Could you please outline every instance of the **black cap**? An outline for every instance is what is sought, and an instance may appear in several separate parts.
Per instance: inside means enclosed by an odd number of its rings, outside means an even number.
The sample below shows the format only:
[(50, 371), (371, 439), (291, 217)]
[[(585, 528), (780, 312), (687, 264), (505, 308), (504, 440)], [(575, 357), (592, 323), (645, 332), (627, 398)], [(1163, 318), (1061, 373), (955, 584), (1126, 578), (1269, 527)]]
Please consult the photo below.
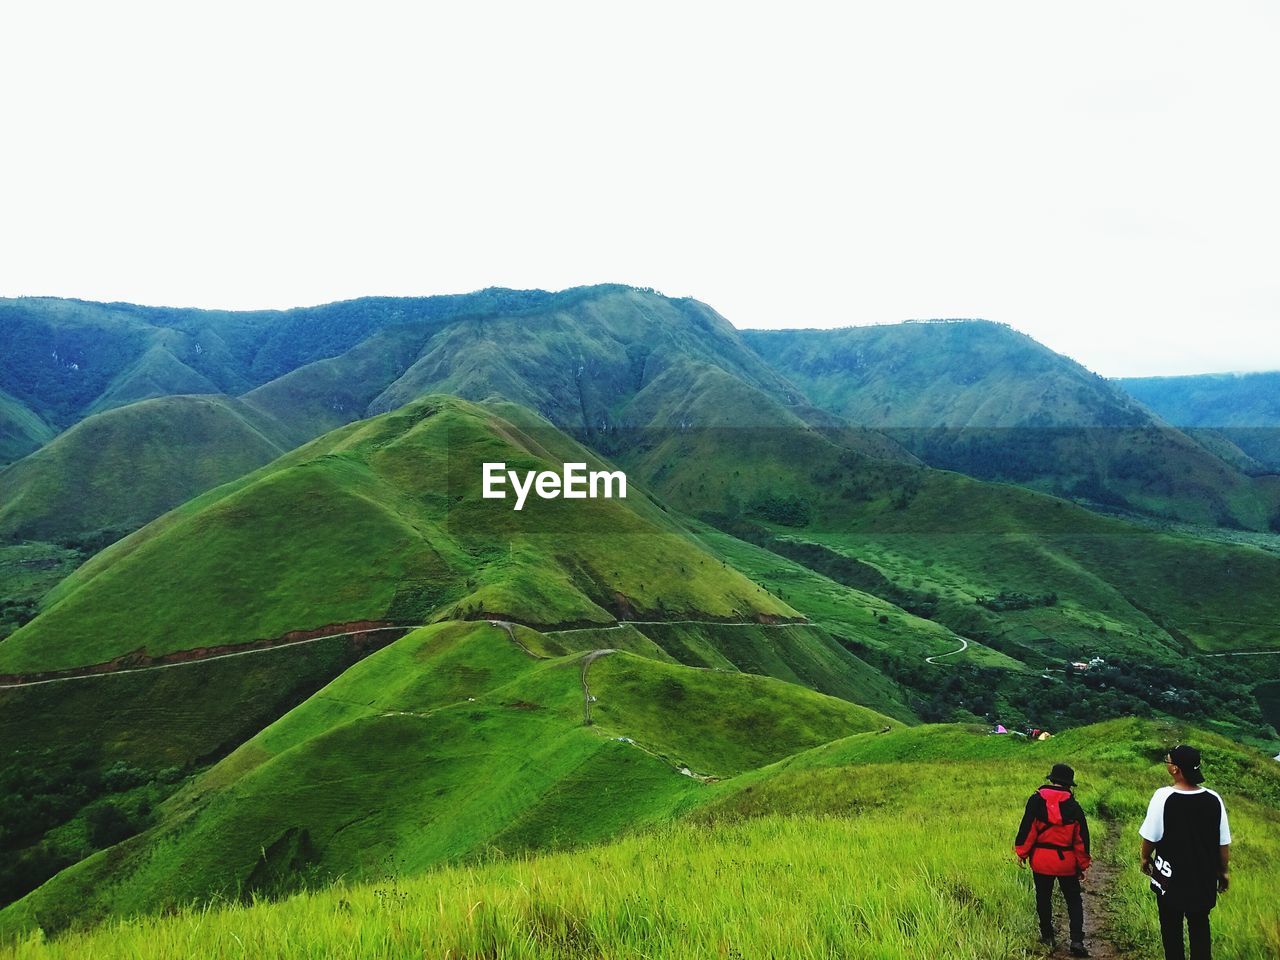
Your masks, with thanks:
[(1200, 768), (1201, 756), (1199, 749), (1186, 745), (1178, 745), (1168, 752), (1169, 761), (1179, 768), (1184, 778), (1191, 784), (1200, 784), (1205, 778)]
[(1058, 763), (1053, 765), (1052, 769), (1047, 778), (1049, 782), (1062, 786), (1069, 787), (1074, 787), (1075, 785), (1073, 768), (1068, 765), (1062, 763)]

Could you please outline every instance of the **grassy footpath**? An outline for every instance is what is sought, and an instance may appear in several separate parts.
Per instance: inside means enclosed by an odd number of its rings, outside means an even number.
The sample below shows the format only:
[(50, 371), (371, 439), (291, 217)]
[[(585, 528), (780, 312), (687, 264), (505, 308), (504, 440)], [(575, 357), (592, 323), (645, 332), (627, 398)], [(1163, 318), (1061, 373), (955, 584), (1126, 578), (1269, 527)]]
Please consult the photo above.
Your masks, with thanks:
[[(946, 958), (984, 960), (1037, 956), (1029, 875), (1012, 862), (1009, 845), (1023, 801), (1051, 759), (1068, 758), (1080, 771), (1082, 801), (1099, 829), (1112, 818), (1118, 826), (1118, 846), (1098, 854), (1118, 858), (1122, 871), (1109, 895), (1118, 907), (1117, 925), (1106, 936), (1122, 957), (1155, 958), (1154, 908), (1132, 856), (1145, 799), (1162, 778), (1149, 754), (1184, 730), (1119, 720), (1039, 744), (982, 736), (960, 727), (926, 727), (848, 737), (717, 785), (698, 808), (676, 823), (573, 852), (500, 859), (362, 885), (318, 890), (278, 902), (183, 909), (170, 916), (113, 923), (45, 944), (37, 936), (0, 953), (7, 960), (93, 956), (102, 958), (237, 957), (507, 958), (514, 960), (578, 957)], [(1212, 782), (1228, 799), (1236, 836), (1234, 886), (1213, 916), (1219, 955), (1239, 960), (1274, 958), (1280, 942), (1273, 901), (1280, 847), (1280, 774), (1263, 758), (1204, 735)]]

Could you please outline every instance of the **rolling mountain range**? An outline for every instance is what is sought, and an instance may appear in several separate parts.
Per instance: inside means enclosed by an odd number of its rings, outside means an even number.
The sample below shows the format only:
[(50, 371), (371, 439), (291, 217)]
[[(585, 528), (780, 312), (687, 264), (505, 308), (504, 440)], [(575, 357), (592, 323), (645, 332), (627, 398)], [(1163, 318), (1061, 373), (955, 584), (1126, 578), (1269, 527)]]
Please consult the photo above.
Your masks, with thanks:
[[(749, 792), (787, 797), (788, 772), (971, 751), (966, 722), (1068, 728), (1124, 716), (1197, 723), (1252, 745), (1274, 742), (1273, 658), (1223, 656), (1275, 649), (1280, 607), (1280, 551), (1269, 531), (1280, 511), (1280, 480), (1232, 438), (1179, 430), (1156, 407), (1005, 327), (976, 321), (828, 331), (738, 331), (706, 305), (615, 284), (553, 293), (503, 290), (414, 299), (375, 298), (282, 312), (231, 313), (38, 299), (0, 301), (0, 439), (14, 461), (0, 471), (0, 737), (17, 746), (2, 764), (0, 935), (65, 929), (222, 898), (279, 897), (341, 877), (372, 882), (480, 857), (597, 844), (714, 808), (754, 809)], [(531, 499), (520, 512), (480, 494), (484, 462), (522, 471), (555, 470), (568, 461), (628, 474), (626, 499)], [(1251, 815), (1280, 818), (1280, 793)], [(1225, 543), (1222, 525), (1257, 542)], [(1146, 744), (1155, 725), (1121, 734)]]
[[(1266, 531), (1280, 511), (1280, 481), (1253, 470), (1235, 448), (1213, 451), (1155, 416), (1117, 387), (1004, 326), (982, 322), (926, 323), (827, 331), (738, 331), (707, 306), (628, 287), (604, 286), (557, 292), (493, 290), (451, 297), (361, 300), (291, 311), (235, 314), (42, 300), (0, 301), (0, 316), (12, 345), (0, 367), (0, 385), (12, 391), (11, 420), (19, 407), (41, 420), (67, 427), (91, 412), (118, 408), (132, 398), (211, 392), (239, 394), (257, 429), (272, 443), (291, 448), (330, 429), (436, 391), (475, 400), (499, 397), (527, 406), (592, 446), (609, 450), (611, 432), (678, 427), (812, 427), (843, 430), (842, 443), (880, 458), (916, 460), (986, 479), (1020, 483), (1104, 509)], [(128, 530), (142, 511), (133, 516), (80, 518), (63, 512), (54, 526), (87, 535), (104, 528)], [(194, 491), (182, 484), (141, 498), (175, 505)], [(37, 532), (50, 521), (18, 511), (5, 526)], [(144, 411), (135, 411), (137, 433), (151, 433)], [(169, 377), (177, 363), (191, 375)], [(213, 477), (235, 476), (236, 463)]]

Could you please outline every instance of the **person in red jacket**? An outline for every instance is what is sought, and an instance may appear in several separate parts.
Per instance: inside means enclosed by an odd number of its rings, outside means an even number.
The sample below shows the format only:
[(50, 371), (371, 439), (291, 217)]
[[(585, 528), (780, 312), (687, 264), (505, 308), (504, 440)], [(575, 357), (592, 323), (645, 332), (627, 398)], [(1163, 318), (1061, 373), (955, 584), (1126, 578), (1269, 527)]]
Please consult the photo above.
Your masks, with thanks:
[(1056, 879), (1066, 902), (1070, 928), (1070, 951), (1073, 956), (1088, 957), (1089, 953), (1084, 944), (1083, 905), (1080, 882), (1090, 864), (1090, 840), (1086, 816), (1071, 792), (1075, 786), (1073, 769), (1065, 764), (1054, 764), (1046, 783), (1028, 799), (1013, 847), (1021, 865), (1030, 861), (1034, 882), (1041, 940), (1052, 948), (1056, 944), (1052, 916), (1052, 891)]

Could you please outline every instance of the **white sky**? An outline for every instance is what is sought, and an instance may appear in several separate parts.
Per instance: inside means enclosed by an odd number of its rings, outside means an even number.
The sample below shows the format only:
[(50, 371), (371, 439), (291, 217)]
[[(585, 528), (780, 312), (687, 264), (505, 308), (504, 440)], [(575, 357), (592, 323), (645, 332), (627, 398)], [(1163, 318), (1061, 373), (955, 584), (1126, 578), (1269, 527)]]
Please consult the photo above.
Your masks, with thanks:
[(175, 305), (276, 308), (365, 295), (458, 292), (493, 285), (554, 288), (609, 280), (704, 299), (739, 326), (832, 326), (940, 316), (981, 316), (1007, 322), (1106, 375), (1280, 368), (1280, 8), (1274, 2), (777, 4), (595, 3), (576, 4), (4, 3), (0, 19), (0, 295), (45, 294)]

